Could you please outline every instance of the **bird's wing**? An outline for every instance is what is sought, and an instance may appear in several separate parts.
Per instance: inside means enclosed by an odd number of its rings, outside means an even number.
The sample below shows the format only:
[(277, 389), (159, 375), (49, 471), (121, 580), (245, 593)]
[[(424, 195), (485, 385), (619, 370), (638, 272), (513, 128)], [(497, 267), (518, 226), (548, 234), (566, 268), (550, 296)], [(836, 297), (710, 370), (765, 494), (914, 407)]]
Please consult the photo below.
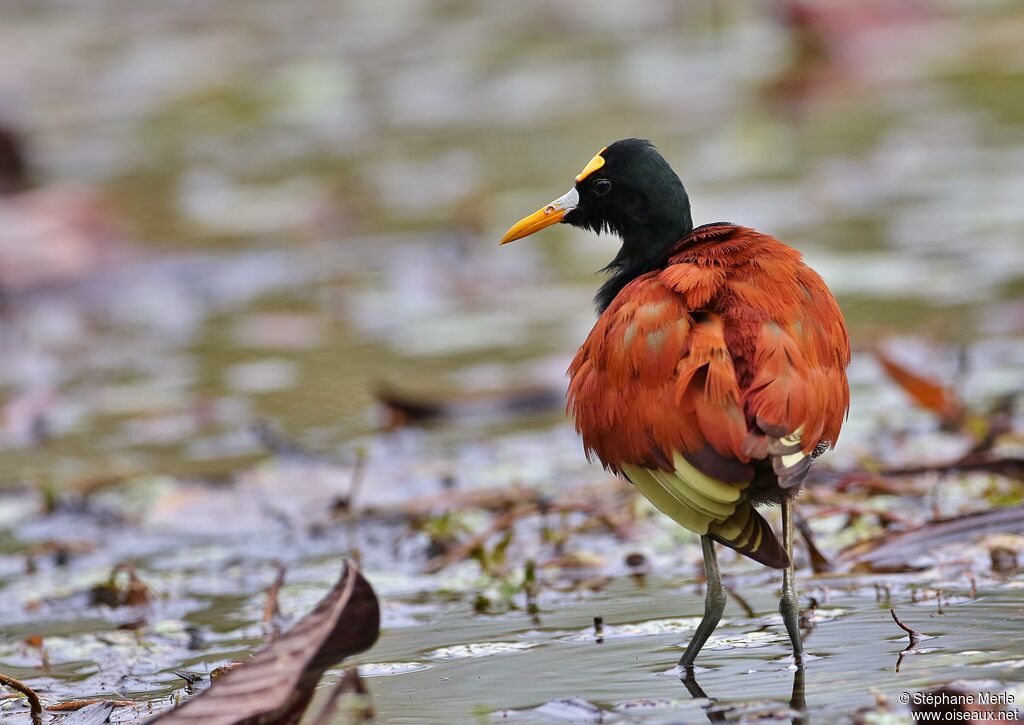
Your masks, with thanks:
[(754, 351), (751, 380), (743, 392), (747, 414), (754, 422), (750, 436), (744, 446), (744, 452), (754, 458), (770, 458), (782, 489), (797, 486), (803, 482), (815, 451), (835, 443), (849, 406), (849, 392), (845, 369), (850, 359), (848, 335), (838, 306), (822, 280), (813, 270), (801, 265), (796, 271), (799, 294), (790, 313), (762, 322), (758, 327)]
[[(685, 280), (652, 273), (637, 278), (622, 290), (598, 321), (570, 367), (569, 405), (588, 452), (596, 454), (605, 466), (628, 477), (657, 508), (683, 526), (699, 534), (706, 534), (767, 566), (784, 567), (789, 561), (767, 523), (745, 497), (755, 471), (742, 449), (750, 433), (722, 314), (698, 309), (701, 296), (713, 294), (723, 280), (719, 268), (675, 265), (673, 272)], [(673, 287), (683, 283), (700, 293), (689, 299)]]

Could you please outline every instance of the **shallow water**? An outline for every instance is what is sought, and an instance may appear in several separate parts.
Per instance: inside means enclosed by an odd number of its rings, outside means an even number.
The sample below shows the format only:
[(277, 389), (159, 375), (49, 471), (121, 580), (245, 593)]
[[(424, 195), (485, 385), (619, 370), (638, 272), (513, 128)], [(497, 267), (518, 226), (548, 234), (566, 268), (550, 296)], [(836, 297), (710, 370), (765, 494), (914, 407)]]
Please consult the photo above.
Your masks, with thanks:
[[(433, 722), (466, 720), (486, 709), (496, 718), (518, 722), (585, 721), (627, 721), (634, 716), (653, 722), (701, 721), (709, 700), (690, 697), (673, 668), (703, 610), (703, 598), (689, 588), (662, 579), (640, 589), (627, 580), (614, 583), (607, 591), (541, 617), (542, 626), (534, 626), (526, 614), (514, 614), (478, 625), (466, 633), (476, 641), (491, 641), (530, 646), (519, 651), (503, 648), (475, 657), (439, 658), (429, 652), (437, 643), (453, 641), (449, 627), (468, 613), (453, 612), (417, 627), (387, 631), (374, 651), (359, 660), (405, 660), (415, 651), (424, 669), (374, 677), (368, 681), (383, 720), (390, 722)], [(993, 680), (992, 691), (1018, 691), (1024, 648), (1017, 633), (1022, 607), (1017, 589), (978, 592), (978, 598), (937, 615), (933, 606), (916, 606), (896, 598), (892, 602), (904, 619), (930, 636), (894, 671), (898, 653), (907, 646), (907, 637), (894, 627), (887, 608), (862, 593), (833, 592), (818, 614), (824, 619), (805, 640), (810, 659), (804, 685), (808, 712), (813, 721), (835, 721), (859, 708), (874, 708), (876, 692), (893, 699), (938, 681), (961, 679)], [(781, 720), (797, 716), (786, 712), (793, 694), (795, 672), (771, 587), (764, 584), (743, 592), (758, 618), (752, 620), (733, 604), (700, 660), (696, 678), (703, 691), (731, 718), (775, 711)], [(549, 717), (545, 703), (577, 696), (602, 710), (591, 718), (570, 708), (564, 717)], [(602, 616), (606, 622), (604, 641), (598, 644), (592, 635), (592, 616)], [(633, 631), (610, 633), (613, 628), (629, 626)]]
[[(920, 2), (897, 13), (868, 2), (862, 12), (825, 21), (834, 44), (822, 60), (801, 54), (816, 41), (756, 4), (562, 3), (475, 6), (438, 0), (407, 2), (220, 2), (157, 8), (126, 0), (8, 3), (0, 30), (0, 114), (30, 129), (41, 176), (107, 196), (134, 251), (123, 262), (68, 283), (12, 294), (0, 323), (0, 381), (5, 407), (0, 437), (0, 670), (24, 678), (51, 700), (114, 694), (166, 706), (185, 691), (178, 669), (204, 674), (264, 642), (263, 597), (279, 561), (287, 567), (283, 626), (314, 604), (354, 549), (383, 598), (386, 626), (378, 647), (359, 658), (381, 721), (702, 719), (706, 712), (669, 671), (701, 610), (696, 541), (642, 510), (635, 539), (622, 542), (600, 531), (571, 534), (568, 551), (590, 557), (583, 587), (557, 566), (544, 570), (539, 626), (523, 613), (522, 593), (480, 574), (474, 561), (426, 576), (427, 536), (384, 514), (416, 497), (527, 485), (553, 496), (609, 480), (586, 462), (558, 403), (567, 361), (592, 322), (590, 298), (615, 242), (564, 229), (499, 250), (495, 242), (511, 222), (557, 195), (594, 150), (623, 135), (654, 138), (687, 183), (698, 224), (726, 218), (772, 232), (801, 249), (837, 293), (854, 335), (853, 407), (839, 447), (820, 468), (845, 470), (957, 458), (971, 445), (967, 437), (943, 434), (887, 380), (867, 351), (880, 340), (900, 359), (954, 385), (977, 412), (1010, 395), (1013, 420), (1005, 451), (1019, 450), (1021, 371), (1024, 367), (1024, 94), (1020, 94), (1024, 16), (1016, 3)], [(811, 719), (837, 719), (886, 695), (957, 679), (995, 679), (1003, 689), (1020, 683), (1018, 576), (989, 576), (986, 546), (974, 543), (964, 564), (947, 551), (939, 568), (893, 579), (893, 604), (904, 620), (933, 637), (893, 670), (907, 639), (875, 597), (876, 578), (801, 581), (828, 616), (808, 638), (807, 702)], [(793, 680), (775, 611), (775, 579), (727, 562), (755, 616), (729, 606), (722, 648), (703, 654), (699, 685), (736, 717), (786, 719)], [(1020, 481), (980, 475), (915, 480), (913, 493), (871, 501), (916, 520), (1022, 501)], [(382, 433), (374, 393), (382, 387), (454, 403), (452, 417), (428, 428)], [(89, 606), (87, 592), (126, 559), (155, 593), (146, 609)], [(558, 557), (529, 520), (509, 544), (510, 569)], [(881, 529), (833, 515), (811, 520), (829, 552)], [(488, 402), (490, 392), (538, 388), (556, 402), (515, 414)], [(354, 530), (330, 511), (347, 494), (362, 459), (357, 507), (377, 509)], [(641, 589), (622, 561), (639, 550), (654, 566)], [(461, 522), (472, 531), (487, 525), (489, 514), (471, 508)], [(474, 614), (473, 601), (483, 591), (498, 614)], [(927, 585), (944, 591), (944, 615), (933, 595), (910, 602)], [(605, 618), (604, 643), (589, 637), (593, 616)], [(969, 599), (966, 570), (977, 574), (978, 596)], [(41, 634), (45, 653), (24, 640)], [(61, 505), (44, 515), (47, 493)]]

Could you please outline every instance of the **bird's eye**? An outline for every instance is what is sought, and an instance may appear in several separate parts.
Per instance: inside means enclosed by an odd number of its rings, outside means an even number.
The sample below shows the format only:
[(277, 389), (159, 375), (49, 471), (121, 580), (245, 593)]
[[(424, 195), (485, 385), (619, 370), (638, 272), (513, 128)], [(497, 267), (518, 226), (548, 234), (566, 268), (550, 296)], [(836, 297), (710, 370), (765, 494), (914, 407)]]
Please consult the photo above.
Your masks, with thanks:
[(604, 196), (608, 194), (612, 187), (612, 185), (610, 181), (606, 179), (598, 179), (593, 183), (592, 188), (593, 193), (597, 196)]

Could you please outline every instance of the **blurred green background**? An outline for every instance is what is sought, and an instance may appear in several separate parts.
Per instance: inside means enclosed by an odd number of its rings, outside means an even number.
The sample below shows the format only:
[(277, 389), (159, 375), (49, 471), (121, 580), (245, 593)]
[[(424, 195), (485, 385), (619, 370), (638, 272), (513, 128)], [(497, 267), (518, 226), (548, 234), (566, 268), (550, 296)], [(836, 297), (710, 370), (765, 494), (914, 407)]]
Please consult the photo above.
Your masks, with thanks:
[[(67, 211), (68, 225), (0, 238), (9, 299), (25, 311), (10, 319), (0, 384), (9, 401), (4, 479), (42, 470), (64, 479), (114, 465), (180, 469), (198, 432), (215, 437), (203, 456), (248, 452), (216, 437), (245, 417), (270, 418), (313, 445), (332, 445), (374, 428), (373, 391), (383, 385), (433, 393), (560, 383), (561, 368), (591, 322), (589, 301), (616, 241), (559, 229), (499, 251), (495, 242), (510, 223), (560, 193), (595, 150), (622, 136), (650, 137), (672, 162), (690, 191), (696, 223), (727, 220), (764, 229), (801, 249), (838, 294), (860, 347), (893, 330), (953, 343), (995, 338), (1003, 361), (1020, 362), (1024, 280), (1024, 14), (1019, 3), (962, 1), (562, 2), (476, 3), (447, 0), (164, 3), (110, 0), (71, 3), (10, 0), (0, 26), (0, 119), (24, 136), (37, 194), (65, 190), (101, 197), (103, 220), (118, 232), (116, 245)], [(38, 301), (55, 276), (88, 292)], [(19, 252), (54, 248), (31, 274), (19, 272)], [(49, 444), (42, 451), (26, 445), (43, 427)]]

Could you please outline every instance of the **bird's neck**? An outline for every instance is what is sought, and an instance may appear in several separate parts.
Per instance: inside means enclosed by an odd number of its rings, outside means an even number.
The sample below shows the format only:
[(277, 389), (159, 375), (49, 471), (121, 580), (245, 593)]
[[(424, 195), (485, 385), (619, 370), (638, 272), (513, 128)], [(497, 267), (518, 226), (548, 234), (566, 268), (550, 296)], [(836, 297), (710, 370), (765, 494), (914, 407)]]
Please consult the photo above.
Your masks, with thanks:
[(625, 230), (622, 234), (622, 246), (614, 259), (603, 270), (611, 273), (609, 277), (599, 289), (594, 300), (598, 314), (603, 313), (623, 288), (639, 276), (663, 267), (669, 253), (679, 241), (694, 230), (688, 212), (684, 219), (678, 219), (676, 223)]

